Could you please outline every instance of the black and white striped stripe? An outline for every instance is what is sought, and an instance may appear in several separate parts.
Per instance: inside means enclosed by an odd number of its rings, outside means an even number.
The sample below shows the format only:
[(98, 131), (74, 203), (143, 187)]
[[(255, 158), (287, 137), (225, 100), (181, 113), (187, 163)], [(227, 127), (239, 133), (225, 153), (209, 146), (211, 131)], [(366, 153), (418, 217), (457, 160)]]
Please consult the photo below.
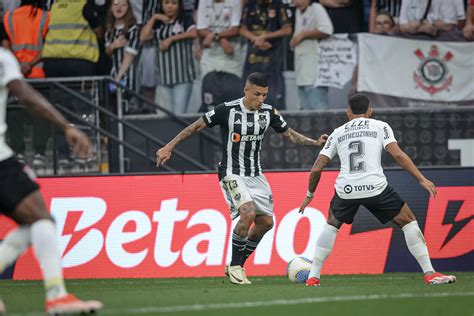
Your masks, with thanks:
[(400, 14), (401, 4), (402, 0), (379, 0), (378, 3), (378, 11), (385, 11), (390, 12), (390, 14), (394, 17), (398, 17)]
[[(159, 84), (166, 85), (170, 85), (194, 81), (196, 74), (194, 67), (192, 47), (193, 43), (192, 39), (186, 39), (180, 41), (174, 42), (167, 51), (161, 51), (158, 44), (157, 57), (157, 64), (158, 72), (157, 79)], [(170, 23), (159, 23), (158, 27), (155, 31), (155, 38), (158, 42), (178, 34), (183, 33), (195, 27), (194, 23), (191, 16), (186, 16), (181, 20), (177, 20)]]
[[(112, 57), (112, 65), (111, 76), (115, 77), (120, 68), (126, 52), (136, 55), (138, 55), (139, 51), (139, 42), (138, 29), (136, 25), (132, 25), (129, 29), (126, 35), (125, 35), (128, 40), (127, 46), (114, 50)], [(136, 63), (138, 60), (136, 57), (134, 61), (130, 66), (123, 78), (126, 82), (126, 86), (131, 89), (137, 91), (137, 84)], [(105, 38), (106, 39), (105, 46), (107, 47), (112, 44), (113, 41), (123, 35), (124, 30), (123, 27), (116, 27), (111, 31), (107, 31)]]
[(254, 177), (262, 174), (261, 157), (261, 151), (264, 135), (270, 125), (278, 132), (283, 132), (287, 130), (288, 126), (282, 117), (274, 110), (272, 106), (265, 104), (257, 111), (249, 111), (244, 107), (242, 99), (238, 99), (218, 106), (214, 110), (206, 113), (203, 117), (209, 128), (220, 124), (223, 142), (223, 154), (219, 170), (219, 179), (231, 174), (248, 177)]

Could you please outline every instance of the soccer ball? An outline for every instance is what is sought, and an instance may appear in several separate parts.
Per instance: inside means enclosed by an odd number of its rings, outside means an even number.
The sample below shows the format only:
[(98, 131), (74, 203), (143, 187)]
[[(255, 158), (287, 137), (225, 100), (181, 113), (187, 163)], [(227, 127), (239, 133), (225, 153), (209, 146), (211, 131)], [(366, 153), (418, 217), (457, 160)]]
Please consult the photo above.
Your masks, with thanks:
[(287, 274), (290, 281), (300, 283), (304, 283), (308, 278), (311, 269), (312, 263), (312, 261), (307, 258), (303, 257), (296, 257), (289, 262), (287, 268)]

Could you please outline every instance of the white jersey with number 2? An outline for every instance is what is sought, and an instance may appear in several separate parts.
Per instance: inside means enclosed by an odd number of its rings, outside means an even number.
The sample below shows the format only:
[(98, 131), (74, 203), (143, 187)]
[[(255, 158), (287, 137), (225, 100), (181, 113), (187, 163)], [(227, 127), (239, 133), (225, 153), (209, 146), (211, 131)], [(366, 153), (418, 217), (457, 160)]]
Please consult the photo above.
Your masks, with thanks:
[(335, 184), (335, 189), (340, 198), (347, 199), (356, 199), (372, 197), (381, 193), (387, 187), (387, 181), (381, 163), (382, 151), (389, 144), (396, 141), (391, 127), (385, 122), (373, 119), (365, 118), (355, 118), (349, 122), (335, 129), (328, 139), (324, 148), (320, 151), (320, 155), (324, 155), (331, 159), (337, 154), (339, 156), (341, 165), (339, 174)]

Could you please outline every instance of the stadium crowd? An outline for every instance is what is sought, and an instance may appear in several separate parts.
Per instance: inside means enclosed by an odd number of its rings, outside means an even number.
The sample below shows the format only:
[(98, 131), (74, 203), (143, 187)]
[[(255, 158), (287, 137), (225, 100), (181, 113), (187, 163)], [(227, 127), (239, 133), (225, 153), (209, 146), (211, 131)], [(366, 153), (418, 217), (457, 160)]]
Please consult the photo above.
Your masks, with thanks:
[[(242, 78), (253, 72), (262, 72), (270, 78), (271, 92), (266, 101), (279, 109), (286, 109), (284, 71), (294, 69), (300, 108), (310, 110), (324, 110), (329, 108), (328, 86), (315, 86), (319, 41), (338, 33), (352, 34), (362, 32), (385, 34), (403, 33), (434, 38), (453, 31), (461, 32), (467, 40), (474, 40), (474, 4), (472, 0), (288, 0), (81, 0), (3, 0), (0, 4), (0, 37), (2, 46), (12, 50), (20, 63), (25, 78), (42, 78), (109, 75), (126, 88), (144, 95), (175, 114), (192, 112), (189, 103), (195, 80), (201, 82), (202, 107), (198, 110), (202, 113), (218, 103), (239, 97), (242, 89)], [(34, 165), (44, 164), (46, 144), (50, 135), (47, 126), (35, 120), (33, 125)], [(20, 128), (27, 119), (22, 110), (8, 116), (15, 127), (9, 132), (14, 134), (12, 147), (21, 155), (25, 146)], [(135, 101), (131, 93), (123, 96), (130, 101), (125, 111), (130, 114), (146, 114), (152, 111)], [(69, 156), (66, 142), (60, 148), (60, 159)], [(117, 90), (112, 82), (108, 87), (111, 94)]]

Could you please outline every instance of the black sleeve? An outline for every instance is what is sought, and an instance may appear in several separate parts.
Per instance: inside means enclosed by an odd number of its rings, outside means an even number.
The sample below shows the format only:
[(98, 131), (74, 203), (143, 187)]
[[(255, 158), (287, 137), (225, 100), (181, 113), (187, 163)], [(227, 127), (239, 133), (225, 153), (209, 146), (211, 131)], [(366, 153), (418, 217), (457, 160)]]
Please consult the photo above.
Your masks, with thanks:
[(208, 128), (209, 127), (213, 127), (217, 125), (223, 124), (226, 120), (228, 111), (228, 107), (224, 104), (220, 104), (210, 111), (205, 113), (202, 117)]
[(281, 115), (277, 110), (273, 108), (270, 113), (270, 126), (278, 133), (282, 133), (289, 129), (289, 125), (287, 123)]

